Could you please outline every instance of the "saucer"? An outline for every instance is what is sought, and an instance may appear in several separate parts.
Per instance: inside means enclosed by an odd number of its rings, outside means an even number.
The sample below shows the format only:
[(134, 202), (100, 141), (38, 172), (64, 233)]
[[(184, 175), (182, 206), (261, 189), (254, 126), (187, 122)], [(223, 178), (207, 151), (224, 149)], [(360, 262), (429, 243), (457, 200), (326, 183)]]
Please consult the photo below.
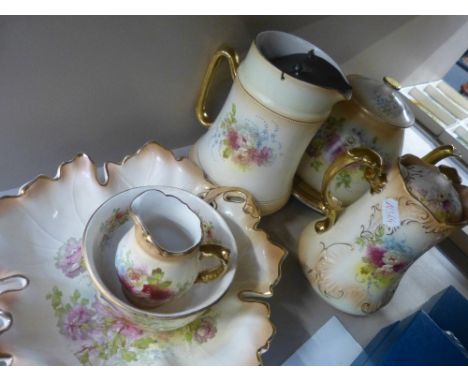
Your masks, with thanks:
[[(18, 195), (0, 197), (0, 277), (21, 273), (30, 280), (30, 285), (22, 291), (0, 298), (0, 309), (10, 312), (13, 317), (13, 326), (0, 336), (1, 351), (13, 355), (15, 365), (256, 365), (262, 363), (261, 354), (267, 351), (275, 332), (268, 303), (259, 297), (271, 297), (273, 288), (281, 277), (280, 267), (287, 251), (272, 242), (265, 232), (257, 228), (260, 221), (259, 212), (250, 194), (237, 188), (216, 187), (205, 179), (201, 170), (189, 159), (177, 160), (170, 151), (155, 143), (148, 143), (131, 156), (126, 157), (121, 163), (105, 163), (103, 179), (98, 178), (97, 166), (84, 154), (79, 154), (72, 161), (61, 164), (54, 179), (41, 175), (21, 188)], [(101, 302), (84, 265), (81, 240), (86, 223), (97, 208), (108, 199), (126, 190), (136, 187), (159, 185), (181, 188), (204, 199), (221, 215), (229, 227), (237, 243), (238, 263), (233, 282), (224, 297), (190, 324), (170, 332), (148, 333), (137, 327), (134, 322), (107, 309)], [(116, 216), (115, 225), (119, 224), (121, 216)]]
[[(228, 225), (217, 211), (199, 197), (181, 189), (165, 186), (148, 186), (133, 188), (118, 194), (109, 199), (98, 208), (91, 217), (85, 229), (83, 239), (83, 254), (87, 270), (94, 285), (104, 299), (121, 314), (133, 320), (142, 322), (142, 329), (155, 330), (173, 330), (186, 325), (193, 321), (223, 297), (232, 283), (237, 268), (237, 245)], [(140, 194), (151, 189), (158, 190), (165, 194), (174, 196), (189, 206), (199, 217), (202, 222), (204, 234), (203, 244), (218, 244), (230, 249), (230, 255), (227, 271), (219, 278), (209, 283), (196, 283), (183, 295), (154, 309), (141, 309), (129, 302), (123, 293), (114, 263), (118, 244), (124, 235), (133, 227), (133, 223), (129, 216), (129, 207), (134, 198)]]

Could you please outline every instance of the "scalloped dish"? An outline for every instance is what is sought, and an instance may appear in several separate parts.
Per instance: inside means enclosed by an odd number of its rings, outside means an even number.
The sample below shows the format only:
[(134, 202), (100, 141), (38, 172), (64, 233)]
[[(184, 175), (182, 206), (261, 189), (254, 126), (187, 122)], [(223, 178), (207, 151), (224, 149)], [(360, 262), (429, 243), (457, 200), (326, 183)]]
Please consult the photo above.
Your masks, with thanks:
[[(279, 280), (281, 263), (286, 254), (284, 249), (272, 243), (264, 232), (256, 228), (260, 219), (258, 211), (250, 195), (236, 188), (217, 188), (205, 179), (201, 170), (188, 159), (177, 160), (172, 153), (155, 143), (147, 143), (135, 155), (125, 158), (120, 164), (105, 163), (105, 182), (98, 181), (96, 165), (83, 153), (60, 166), (54, 180), (42, 175), (21, 188), (17, 196), (0, 197), (0, 278), (15, 274), (25, 275), (31, 283), (25, 290), (0, 299), (0, 311), (10, 312), (14, 319), (13, 326), (0, 336), (0, 354), (13, 354), (14, 365), (261, 365), (261, 354), (267, 350), (275, 330), (269, 318), (269, 305), (257, 298), (271, 296), (273, 287)], [(85, 268), (81, 251), (81, 239), (86, 222), (99, 205), (114, 195), (130, 188), (150, 185), (160, 185), (178, 187), (204, 198), (211, 203), (227, 222), (236, 240), (238, 248), (238, 268), (232, 286), (223, 298), (200, 317), (185, 327), (169, 332), (145, 332), (126, 319), (110, 312), (101, 304)], [(114, 223), (119, 224), (118, 212)]]

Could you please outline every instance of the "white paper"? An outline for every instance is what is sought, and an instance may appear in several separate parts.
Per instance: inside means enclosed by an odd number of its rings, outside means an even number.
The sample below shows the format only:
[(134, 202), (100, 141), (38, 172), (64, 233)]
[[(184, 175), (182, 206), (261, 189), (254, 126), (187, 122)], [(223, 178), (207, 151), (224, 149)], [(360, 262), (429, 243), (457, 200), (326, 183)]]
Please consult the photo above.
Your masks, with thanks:
[(383, 200), (382, 208), (383, 224), (390, 228), (396, 228), (400, 226), (400, 221), (399, 212), (398, 201), (394, 199), (389, 198)]
[(283, 363), (283, 366), (348, 366), (356, 359), (363, 349), (354, 339), (337, 318), (333, 316), (308, 340), (294, 353)]

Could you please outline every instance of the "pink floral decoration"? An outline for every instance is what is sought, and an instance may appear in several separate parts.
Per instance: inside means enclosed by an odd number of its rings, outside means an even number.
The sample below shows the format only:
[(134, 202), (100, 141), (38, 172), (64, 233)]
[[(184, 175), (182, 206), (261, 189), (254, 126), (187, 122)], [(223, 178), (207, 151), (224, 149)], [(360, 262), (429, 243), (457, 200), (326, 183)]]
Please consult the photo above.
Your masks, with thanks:
[(63, 327), (64, 334), (69, 337), (73, 340), (84, 340), (88, 338), (89, 330), (89, 323), (93, 315), (92, 311), (86, 307), (82, 305), (78, 305), (73, 307), (64, 318)]
[(77, 276), (85, 271), (82, 254), (81, 242), (74, 238), (70, 238), (59, 250), (57, 255), (55, 264), (57, 268), (61, 269), (66, 276), (72, 278)]
[(210, 317), (206, 317), (201, 319), (200, 325), (195, 332), (194, 335), (195, 340), (199, 343), (203, 343), (212, 338), (216, 335), (217, 331), (214, 320)]

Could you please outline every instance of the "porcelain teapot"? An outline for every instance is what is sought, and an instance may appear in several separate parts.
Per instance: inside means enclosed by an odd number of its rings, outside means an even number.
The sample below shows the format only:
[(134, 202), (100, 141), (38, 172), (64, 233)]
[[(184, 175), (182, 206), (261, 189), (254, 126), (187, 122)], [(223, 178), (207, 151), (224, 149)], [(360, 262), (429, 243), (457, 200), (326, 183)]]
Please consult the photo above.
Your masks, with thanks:
[[(434, 163), (448, 156), (454, 155), (453, 146), (441, 146), (421, 159), (409, 154), (399, 157), (386, 176), (383, 172), (382, 158), (373, 150), (365, 148), (355, 148), (339, 156), (325, 173), (322, 192), (327, 218), (309, 224), (302, 233), (299, 242), (299, 259), (304, 272), (314, 290), (327, 302), (342, 311), (357, 315), (364, 315), (374, 312), (387, 304), (393, 295), (403, 275), (415, 260), (454, 231), (466, 225), (468, 217), (468, 187), (463, 186), (456, 170), (447, 166), (436, 167)], [(372, 189), (343, 211), (339, 200), (331, 194), (329, 187), (335, 175), (343, 168), (358, 163), (366, 168), (365, 175)]]
[[(300, 38), (284, 32), (266, 31), (257, 35), (244, 60), (240, 65), (238, 55), (231, 49), (220, 50), (214, 55), (204, 79), (196, 110), (199, 121), (210, 129), (192, 147), (190, 156), (205, 172), (210, 181), (219, 185), (240, 187), (252, 192), (263, 214), (275, 212), (286, 203), (291, 193), (293, 178), (306, 147), (336, 102), (351, 98), (351, 87), (337, 64), (324, 52), (314, 45)], [(216, 119), (212, 123), (207, 113), (205, 103), (215, 69), (223, 57), (227, 59), (234, 82), (225, 103)]]

